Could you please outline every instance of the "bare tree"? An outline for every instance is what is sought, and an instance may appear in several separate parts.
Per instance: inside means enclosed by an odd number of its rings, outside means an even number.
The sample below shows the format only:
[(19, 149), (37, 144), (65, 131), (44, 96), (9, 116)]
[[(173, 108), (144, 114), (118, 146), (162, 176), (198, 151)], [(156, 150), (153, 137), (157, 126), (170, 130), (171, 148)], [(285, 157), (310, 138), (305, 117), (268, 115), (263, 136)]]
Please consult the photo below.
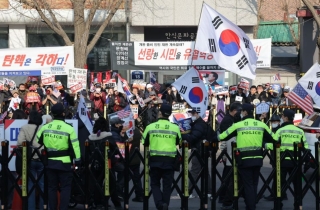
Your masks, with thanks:
[[(74, 46), (75, 61), (74, 63), (75, 67), (79, 68), (83, 68), (86, 63), (88, 55), (95, 45), (106, 28), (110, 23), (115, 14), (120, 7), (124, 0), (92, 0), (88, 1), (84, 0), (65, 0), (71, 2), (73, 11), (74, 24), (74, 42), (72, 42), (63, 28), (61, 24), (58, 20), (56, 14), (51, 6), (52, 1), (48, 0), (17, 0), (25, 7), (31, 9), (35, 9), (44, 23), (64, 40), (66, 46)], [(100, 25), (97, 31), (89, 42), (90, 29), (95, 15), (98, 10), (104, 8), (106, 4), (108, 13), (104, 21)], [(88, 13), (84, 12), (88, 8)]]
[(260, 0), (259, 2), (258, 0), (257, 16), (257, 25), (254, 26), (253, 33), (253, 38), (255, 39), (259, 38), (257, 37), (258, 33), (258, 30), (261, 20), (263, 20), (263, 16), (261, 10), (263, 5), (265, 1), (266, 0)]
[[(296, 9), (300, 3), (300, 0), (282, 0), (282, 8), (285, 13), (286, 17), (286, 19), (285, 21), (288, 25), (290, 32), (291, 35), (293, 39), (294, 44), (295, 42), (297, 52), (299, 52), (300, 46), (300, 24), (295, 23), (295, 19), (294, 21), (290, 16), (290, 7), (291, 9), (294, 5)], [(297, 24), (298, 28), (298, 33), (296, 34), (294, 30), (294, 24)]]
[[(316, 23), (318, 27), (319, 30), (320, 27), (320, 18), (317, 13), (316, 9), (314, 8), (312, 3), (308, 0), (302, 0), (302, 1), (310, 11), (311, 12)], [(319, 57), (318, 61), (320, 62), (320, 36), (318, 36), (317, 39), (317, 44), (319, 53)]]

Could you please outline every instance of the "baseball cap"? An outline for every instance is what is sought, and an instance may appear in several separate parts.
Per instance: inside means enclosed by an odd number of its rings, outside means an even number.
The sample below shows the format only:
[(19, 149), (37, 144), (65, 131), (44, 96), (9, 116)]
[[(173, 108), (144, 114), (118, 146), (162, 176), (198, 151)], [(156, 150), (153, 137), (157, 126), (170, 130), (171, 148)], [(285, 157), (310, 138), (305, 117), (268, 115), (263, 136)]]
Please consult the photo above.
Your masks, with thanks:
[(149, 84), (148, 83), (146, 87), (149, 88), (153, 88), (153, 85)]
[(54, 105), (53, 105), (51, 109), (51, 113), (55, 115), (57, 115), (62, 114), (65, 110), (63, 105), (61, 104), (63, 103), (58, 103)]
[(242, 105), (242, 109), (243, 111), (247, 111), (249, 113), (253, 111), (254, 110), (254, 106), (250, 104), (245, 103), (243, 104)]
[(286, 109), (282, 112), (283, 116), (288, 117), (288, 119), (294, 120), (293, 119), (295, 114), (294, 111), (287, 109)]
[(271, 122), (274, 121), (280, 121), (280, 116), (276, 114), (272, 115), (272, 116), (270, 120)]
[(162, 104), (160, 108), (160, 112), (161, 112), (163, 116), (168, 117), (171, 115), (172, 111), (172, 106), (170, 106), (166, 104)]
[(285, 92), (289, 92), (290, 90), (290, 86), (285, 86), (283, 91)]
[(125, 122), (118, 117), (114, 117), (110, 119), (110, 124), (113, 125), (118, 124), (122, 124)]

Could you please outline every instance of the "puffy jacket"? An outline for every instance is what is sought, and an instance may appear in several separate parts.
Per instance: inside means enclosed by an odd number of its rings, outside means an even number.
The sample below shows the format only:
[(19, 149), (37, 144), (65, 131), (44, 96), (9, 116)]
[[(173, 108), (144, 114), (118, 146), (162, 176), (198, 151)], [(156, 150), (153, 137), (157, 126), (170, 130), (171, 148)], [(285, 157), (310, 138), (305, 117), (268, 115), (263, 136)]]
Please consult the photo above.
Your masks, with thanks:
[(205, 121), (200, 117), (199, 118), (190, 124), (191, 125), (191, 129), (190, 133), (186, 134), (182, 134), (182, 140), (186, 140), (189, 143), (191, 148), (195, 148), (199, 150), (200, 148), (200, 143), (206, 136), (206, 132), (207, 126)]

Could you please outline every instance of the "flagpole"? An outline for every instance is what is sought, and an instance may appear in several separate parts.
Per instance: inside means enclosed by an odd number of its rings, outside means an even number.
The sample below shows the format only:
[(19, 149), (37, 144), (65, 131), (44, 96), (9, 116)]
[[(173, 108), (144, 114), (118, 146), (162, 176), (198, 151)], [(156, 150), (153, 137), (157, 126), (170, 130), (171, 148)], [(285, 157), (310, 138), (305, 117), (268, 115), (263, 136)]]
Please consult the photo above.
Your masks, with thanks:
[[(202, 3), (202, 6), (199, 18), (197, 31), (197, 35), (198, 35), (199, 28), (199, 24), (202, 16), (202, 13), (204, 5), (204, 0)], [(193, 53), (194, 52), (197, 40), (197, 36), (196, 38), (196, 39), (194, 43), (193, 49)], [(193, 62), (194, 58), (193, 60), (193, 55), (190, 56), (192, 56), (191, 60), (192, 58), (191, 62), (191, 66), (193, 66)]]

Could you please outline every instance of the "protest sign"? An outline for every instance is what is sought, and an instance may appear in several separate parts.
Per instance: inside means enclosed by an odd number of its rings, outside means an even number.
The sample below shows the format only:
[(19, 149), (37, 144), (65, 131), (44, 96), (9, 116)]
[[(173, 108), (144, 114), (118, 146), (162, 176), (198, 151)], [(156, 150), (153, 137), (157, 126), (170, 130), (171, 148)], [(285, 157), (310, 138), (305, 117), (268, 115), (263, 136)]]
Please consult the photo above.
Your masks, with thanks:
[(74, 93), (81, 91), (83, 88), (83, 84), (81, 83), (77, 83), (79, 84), (76, 84), (70, 87), (71, 92)]
[(49, 76), (41, 76), (41, 81), (43, 85), (53, 85), (55, 82), (55, 75), (51, 75)]
[(270, 105), (267, 103), (263, 102), (256, 105), (256, 114), (261, 114), (270, 112), (269, 111)]
[(71, 69), (69, 69), (68, 78), (68, 87), (71, 87), (77, 84), (82, 84), (82, 89), (86, 89), (87, 79), (87, 69), (73, 68)]
[(227, 94), (229, 89), (228, 88), (230, 87), (226, 86), (216, 86), (214, 92), (215, 90), (216, 95)]
[(36, 103), (40, 102), (40, 98), (38, 93), (34, 92), (28, 92), (26, 96), (26, 102), (29, 103)]

